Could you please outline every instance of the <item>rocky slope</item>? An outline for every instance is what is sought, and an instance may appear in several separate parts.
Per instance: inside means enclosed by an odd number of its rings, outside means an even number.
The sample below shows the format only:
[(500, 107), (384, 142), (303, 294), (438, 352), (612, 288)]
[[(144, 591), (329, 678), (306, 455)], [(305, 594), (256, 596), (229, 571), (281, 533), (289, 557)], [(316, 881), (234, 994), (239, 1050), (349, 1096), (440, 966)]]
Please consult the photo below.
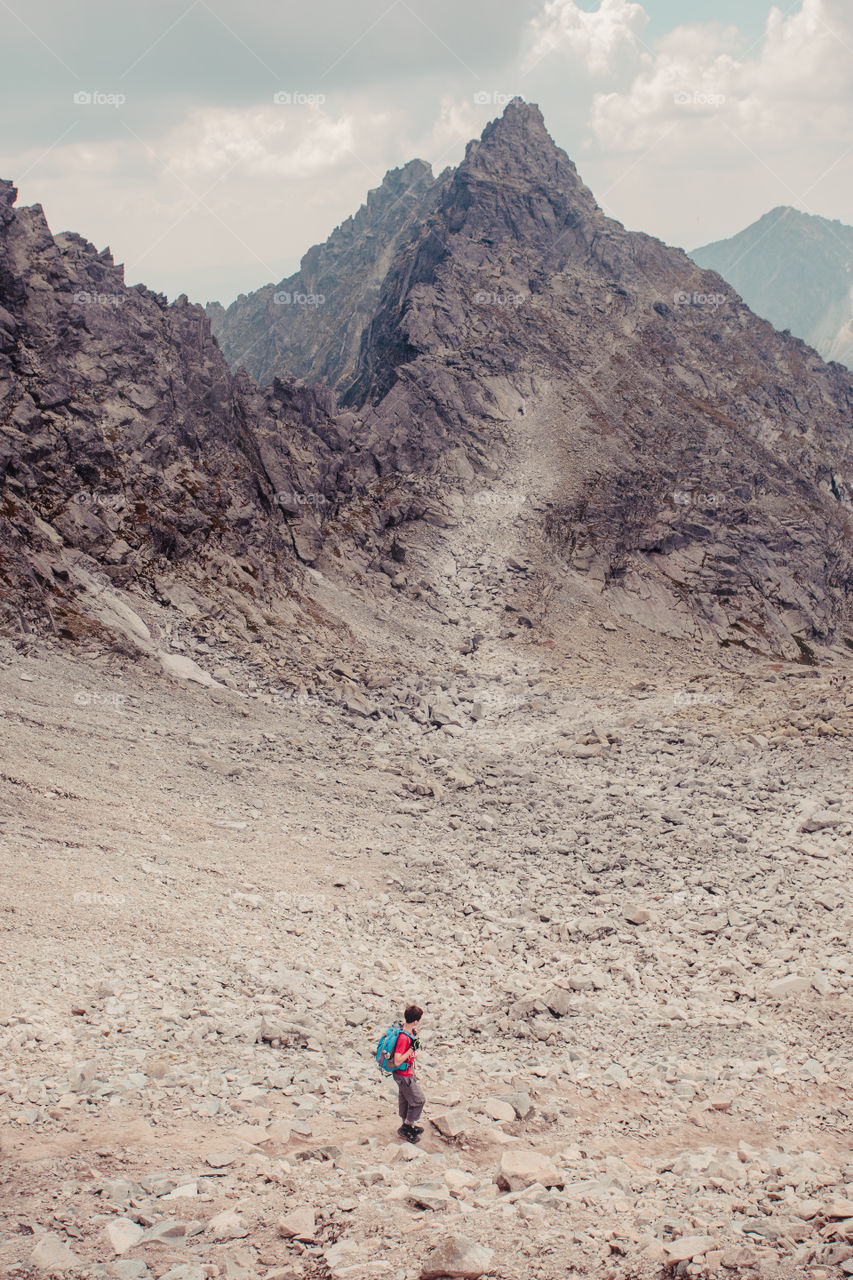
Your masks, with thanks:
[(14, 187), (5, 182), (0, 187), (0, 561), (6, 625), (18, 630), (47, 629), (72, 639), (107, 624), (144, 649), (157, 650), (157, 640), (112, 589), (123, 584), (170, 596), (175, 570), (184, 568), (195, 586), (180, 588), (182, 603), (194, 613), (227, 611), (242, 630), (257, 628), (259, 603), (283, 592), (301, 547), (309, 556), (318, 539), (316, 509), (298, 501), (304, 489), (324, 500), (346, 486), (339, 478), (343, 446), (329, 394), (278, 381), (262, 395), (247, 377), (231, 375), (200, 307), (124, 284), (123, 269), (77, 234), (51, 235), (40, 206), (16, 210)]
[[(391, 626), (366, 659), (349, 662), (346, 702), (321, 685), (296, 698), (228, 656), (234, 689), (172, 688), (107, 651), (81, 658), (0, 641), (0, 699), (7, 764), (0, 780), (0, 914), (6, 979), (0, 999), (0, 1269), (11, 1277), (66, 1273), (85, 1280), (329, 1280), (446, 1275), (433, 1252), (453, 1247), (461, 1273), (501, 1280), (662, 1280), (673, 1275), (751, 1280), (841, 1280), (853, 1271), (850, 1045), (852, 998), (849, 764), (853, 703), (841, 660), (818, 671), (734, 653), (729, 661), (685, 661), (676, 648), (629, 652), (608, 632), (606, 654), (589, 637), (579, 658), (502, 641), (439, 667), (440, 621), (429, 618), (394, 650)], [(393, 1088), (379, 1079), (371, 1052), (402, 1001), (415, 998), (426, 1008), (419, 1067), (428, 1102), (418, 1148), (397, 1138)]]
[(780, 329), (788, 329), (814, 347), (827, 360), (837, 360), (853, 368), (853, 229), (838, 221), (807, 214), (789, 207), (777, 207), (733, 237), (695, 249), (690, 255), (699, 266), (717, 271), (740, 293), (750, 307)]
[(408, 238), (429, 207), (433, 181), (429, 165), (415, 159), (399, 169), (389, 171), (380, 187), (370, 192), (363, 207), (334, 231), (326, 243), (313, 246), (303, 257), (298, 273), (248, 295), (241, 295), (226, 309), (216, 302), (206, 308), (214, 332), (232, 368), (245, 367), (260, 384), (270, 383), (276, 375), (292, 374), (308, 382), (323, 382), (337, 391), (345, 390), (355, 375), (363, 332), (372, 319), (380, 288), (400, 244)]

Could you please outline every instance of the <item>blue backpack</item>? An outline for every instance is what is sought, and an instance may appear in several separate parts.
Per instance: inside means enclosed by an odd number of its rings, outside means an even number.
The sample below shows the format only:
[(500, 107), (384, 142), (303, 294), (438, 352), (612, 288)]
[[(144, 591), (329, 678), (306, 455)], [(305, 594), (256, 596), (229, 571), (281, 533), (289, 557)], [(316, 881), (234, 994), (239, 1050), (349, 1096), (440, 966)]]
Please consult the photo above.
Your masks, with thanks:
[(402, 1024), (398, 1022), (391, 1025), (383, 1034), (378, 1043), (375, 1056), (377, 1064), (381, 1072), (391, 1074), (395, 1071), (394, 1062), (394, 1053), (398, 1037), (402, 1031)]

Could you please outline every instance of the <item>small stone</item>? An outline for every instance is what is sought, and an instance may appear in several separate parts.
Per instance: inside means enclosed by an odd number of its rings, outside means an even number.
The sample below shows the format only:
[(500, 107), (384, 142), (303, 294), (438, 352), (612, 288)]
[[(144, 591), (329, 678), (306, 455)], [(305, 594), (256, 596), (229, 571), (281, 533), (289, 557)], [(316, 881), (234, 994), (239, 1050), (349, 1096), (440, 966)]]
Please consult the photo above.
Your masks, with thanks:
[(647, 923), (651, 920), (651, 914), (647, 909), (634, 905), (628, 905), (623, 908), (623, 917), (627, 922), (637, 926)]
[(164, 673), (177, 679), (186, 680), (211, 688), (215, 683), (211, 676), (206, 672), (192, 659), (186, 656), (169, 652), (159, 651), (158, 656)]
[(572, 1007), (572, 1001), (570, 993), (565, 988), (555, 987), (543, 998), (545, 1003), (552, 1014), (557, 1017), (563, 1017), (567, 1015)]
[(821, 1211), (823, 1217), (834, 1219), (840, 1219), (853, 1218), (853, 1200), (837, 1198), (825, 1205)]
[(444, 1171), (443, 1176), (446, 1183), (451, 1192), (458, 1192), (473, 1188), (477, 1186), (480, 1180), (477, 1176), (466, 1171), (458, 1169), (449, 1169)]
[(431, 1118), (431, 1122), (441, 1135), (452, 1140), (471, 1128), (472, 1120), (468, 1112), (462, 1108), (456, 1108)]
[(830, 811), (818, 811), (810, 815), (801, 822), (799, 830), (805, 833), (811, 833), (835, 827), (842, 826), (852, 821), (842, 813)]
[(209, 1167), (218, 1169), (226, 1167), (232, 1164), (240, 1158), (239, 1153), (233, 1152), (219, 1152), (210, 1154), (205, 1157), (205, 1162)]
[(278, 1231), (281, 1236), (289, 1238), (294, 1238), (306, 1241), (313, 1241), (316, 1235), (315, 1214), (313, 1208), (305, 1206), (293, 1210), (278, 1220)]
[(106, 1229), (107, 1235), (115, 1254), (120, 1256), (139, 1242), (144, 1234), (144, 1229), (131, 1219), (124, 1217), (120, 1217), (108, 1222)]
[[(166, 1241), (183, 1240), (190, 1232), (188, 1223), (174, 1219), (165, 1219), (147, 1228), (139, 1242), (140, 1244), (155, 1243)], [(199, 1230), (202, 1224), (198, 1224)]]
[(428, 1253), (422, 1265), (420, 1273), (422, 1280), (436, 1280), (440, 1277), (450, 1277), (462, 1280), (476, 1280), (491, 1268), (492, 1250), (464, 1236), (454, 1235), (441, 1242)]
[(546, 1187), (562, 1187), (565, 1183), (565, 1176), (554, 1164), (550, 1157), (533, 1150), (509, 1150), (502, 1154), (498, 1179), (498, 1185), (508, 1191), (519, 1191), (537, 1182)]
[(529, 1094), (525, 1091), (518, 1091), (511, 1093), (503, 1094), (498, 1096), (501, 1100), (509, 1103), (513, 1108), (517, 1119), (526, 1119), (533, 1113), (533, 1104)]
[(209, 1280), (204, 1266), (199, 1263), (180, 1263), (171, 1267), (161, 1276), (159, 1280)]
[(709, 1097), (709, 1103), (712, 1109), (721, 1112), (726, 1112), (730, 1110), (733, 1104), (733, 1097), (729, 1095), (717, 1094), (711, 1094)]
[(51, 1232), (41, 1237), (30, 1255), (30, 1262), (39, 1269), (49, 1273), (61, 1272), (73, 1269), (80, 1265), (80, 1260), (77, 1256), (65, 1243), (57, 1233)]
[(230, 1251), (225, 1257), (224, 1263), (219, 1267), (224, 1280), (252, 1280), (255, 1274), (255, 1258), (253, 1252), (248, 1249)]
[(248, 1235), (248, 1227), (245, 1221), (236, 1211), (226, 1210), (212, 1217), (207, 1224), (207, 1229), (216, 1241), (225, 1241), (244, 1238)]
[(364, 718), (368, 718), (376, 712), (376, 707), (359, 693), (354, 691), (348, 694), (344, 704), (345, 709)]
[(433, 1210), (438, 1210), (446, 1207), (451, 1198), (448, 1188), (438, 1183), (425, 1183), (411, 1186), (408, 1191), (408, 1200), (417, 1207)]
[(775, 998), (781, 998), (807, 990), (811, 984), (810, 979), (794, 974), (789, 974), (782, 978), (769, 983), (766, 989), (768, 994)]
[(716, 1242), (713, 1236), (695, 1236), (685, 1237), (669, 1242), (663, 1242), (668, 1261), (672, 1264), (702, 1256), (714, 1247)]
[(141, 1259), (119, 1259), (106, 1264), (106, 1272), (116, 1280), (148, 1280), (150, 1273), (146, 1263)]
[(511, 1104), (500, 1098), (489, 1098), (484, 1105), (484, 1112), (494, 1120), (500, 1122), (509, 1122), (514, 1121), (516, 1117), (514, 1109)]
[(333, 1273), (336, 1269), (354, 1261), (355, 1256), (358, 1252), (358, 1242), (352, 1238), (342, 1237), (322, 1251), (327, 1265)]

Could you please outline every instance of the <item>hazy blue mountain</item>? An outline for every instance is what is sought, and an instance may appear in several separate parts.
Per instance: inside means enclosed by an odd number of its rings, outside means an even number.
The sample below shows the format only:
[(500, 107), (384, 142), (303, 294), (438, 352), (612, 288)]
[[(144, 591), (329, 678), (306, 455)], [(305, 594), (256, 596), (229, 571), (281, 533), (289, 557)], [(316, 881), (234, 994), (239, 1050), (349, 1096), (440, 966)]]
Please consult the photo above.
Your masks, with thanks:
[(690, 255), (699, 266), (717, 271), (740, 293), (750, 308), (782, 330), (787, 329), (813, 346), (826, 360), (837, 360), (853, 368), (853, 226), (779, 206), (733, 237), (693, 250)]

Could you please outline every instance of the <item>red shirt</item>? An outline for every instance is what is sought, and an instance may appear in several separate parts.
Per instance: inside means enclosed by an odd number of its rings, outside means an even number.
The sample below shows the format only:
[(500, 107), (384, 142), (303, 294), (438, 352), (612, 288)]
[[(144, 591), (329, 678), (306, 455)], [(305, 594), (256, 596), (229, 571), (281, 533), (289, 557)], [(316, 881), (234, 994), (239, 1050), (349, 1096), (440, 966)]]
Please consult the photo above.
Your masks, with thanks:
[[(407, 1052), (411, 1046), (412, 1038), (409, 1034), (401, 1031), (397, 1039), (395, 1046), (395, 1054), (403, 1054)], [(409, 1077), (414, 1074), (414, 1054), (412, 1058), (401, 1064), (395, 1070), (397, 1074)]]

